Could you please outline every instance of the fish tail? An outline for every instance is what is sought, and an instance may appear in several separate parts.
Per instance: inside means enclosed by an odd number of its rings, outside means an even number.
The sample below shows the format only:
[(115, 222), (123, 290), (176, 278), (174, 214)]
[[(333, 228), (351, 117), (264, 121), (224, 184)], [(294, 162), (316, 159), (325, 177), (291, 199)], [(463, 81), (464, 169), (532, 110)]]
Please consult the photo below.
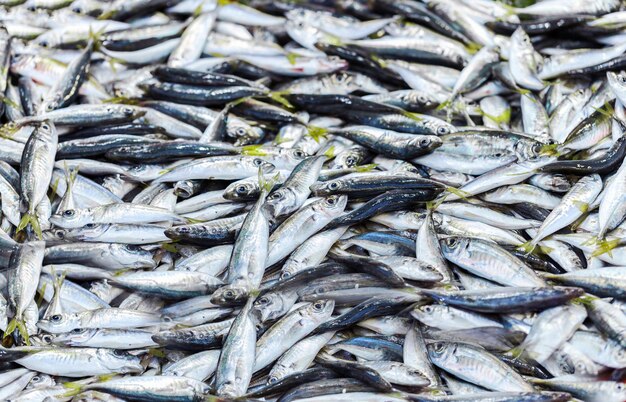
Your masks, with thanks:
[(242, 147), (241, 148), (241, 152), (239, 152), (243, 155), (252, 156), (267, 156), (267, 152), (262, 149), (264, 147), (261, 145), (247, 145)]
[(272, 91), (268, 93), (268, 97), (274, 101), (280, 104), (289, 109), (293, 109), (294, 107), (285, 97), (285, 95), (289, 95), (289, 91)]
[(536, 248), (537, 244), (534, 239), (530, 241), (528, 241), (522, 244), (517, 247), (518, 249), (524, 251), (528, 254), (531, 254), (534, 250)]
[(314, 139), (317, 143), (319, 143), (321, 139), (325, 138), (328, 133), (328, 129), (321, 127), (309, 125), (308, 127), (307, 125), (307, 131), (308, 135)]
[(327, 149), (324, 153), (324, 157), (325, 155), (328, 160), (335, 158), (335, 146), (333, 145)]
[(450, 186), (446, 188), (447, 192), (457, 196), (466, 201), (469, 200), (467, 199), (473, 195), (465, 191), (464, 191)]
[(6, 330), (4, 334), (4, 338), (8, 337), (17, 330), (20, 335), (24, 341), (26, 345), (30, 346), (30, 342), (28, 333), (23, 319), (15, 317), (8, 323)]
[(617, 239), (608, 240), (604, 239), (597, 239), (596, 243), (598, 246), (591, 254), (592, 257), (597, 257), (603, 254), (608, 253), (612, 257), (612, 250), (618, 246), (621, 240)]
[(355, 171), (358, 172), (368, 172), (374, 170), (378, 165), (374, 163), (370, 164), (368, 164), (355, 167)]
[(61, 396), (69, 398), (74, 396), (77, 395), (82, 392), (85, 386), (85, 384), (81, 384), (77, 382), (65, 382), (62, 386), (68, 390), (63, 394)]
[(17, 228), (16, 232), (19, 232), (23, 230), (30, 224), (38, 239), (42, 239), (42, 231), (37, 217), (35, 213), (31, 212), (26, 212), (28, 213), (24, 213)]

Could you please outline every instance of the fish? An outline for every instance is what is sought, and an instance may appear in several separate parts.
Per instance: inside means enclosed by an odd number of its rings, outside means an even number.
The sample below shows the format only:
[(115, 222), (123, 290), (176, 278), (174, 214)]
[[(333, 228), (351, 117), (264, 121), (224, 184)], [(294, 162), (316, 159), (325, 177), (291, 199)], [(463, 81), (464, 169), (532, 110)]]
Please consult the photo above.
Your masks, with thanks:
[(0, 273), (0, 400), (86, 400), (179, 401), (264, 399), (282, 401), (622, 401), (626, 350), (626, 205), (622, 192), (626, 175), (626, 61), (624, 39), (626, 21), (620, 0), (559, 0), (500, 2), (492, 0), (388, 0), (321, 2), (182, 0), (0, 0)]

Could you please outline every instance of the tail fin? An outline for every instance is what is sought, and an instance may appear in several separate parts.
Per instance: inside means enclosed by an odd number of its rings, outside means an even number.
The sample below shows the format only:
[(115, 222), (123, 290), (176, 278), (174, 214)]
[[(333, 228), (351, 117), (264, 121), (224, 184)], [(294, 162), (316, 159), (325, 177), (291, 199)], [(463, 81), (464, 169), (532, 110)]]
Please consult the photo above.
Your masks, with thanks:
[(24, 320), (20, 318), (14, 317), (8, 324), (4, 336), (5, 338), (9, 336), (17, 329), (19, 334), (23, 339), (26, 345), (30, 346), (30, 342), (28, 333), (25, 324)]
[(38, 239), (42, 240), (42, 231), (37, 217), (35, 213), (31, 213), (27, 212), (29, 213), (24, 213), (17, 228), (16, 232), (19, 232), (23, 230), (30, 224)]

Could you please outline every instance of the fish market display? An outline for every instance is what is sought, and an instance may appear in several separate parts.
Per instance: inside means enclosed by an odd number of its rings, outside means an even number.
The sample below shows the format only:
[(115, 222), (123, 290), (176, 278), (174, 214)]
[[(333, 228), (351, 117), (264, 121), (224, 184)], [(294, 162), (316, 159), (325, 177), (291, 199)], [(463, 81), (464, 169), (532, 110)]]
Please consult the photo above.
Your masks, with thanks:
[(626, 397), (626, 5), (622, 0), (310, 0), (306, 1), (138, 0), (0, 0), (0, 401), (303, 401), (624, 402)]

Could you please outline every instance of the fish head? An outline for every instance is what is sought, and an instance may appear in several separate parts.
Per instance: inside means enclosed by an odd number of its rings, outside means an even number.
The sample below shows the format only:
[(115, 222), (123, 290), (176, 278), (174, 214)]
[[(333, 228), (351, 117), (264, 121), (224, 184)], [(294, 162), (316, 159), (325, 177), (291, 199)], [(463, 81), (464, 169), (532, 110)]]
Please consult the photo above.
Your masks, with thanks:
[(415, 138), (410, 141), (410, 147), (415, 148), (421, 149), (427, 151), (433, 150), (441, 146), (443, 143), (442, 139), (436, 136), (425, 135), (423, 136), (415, 136)]
[(283, 293), (279, 292), (268, 292), (255, 300), (251, 312), (252, 315), (258, 318), (259, 322), (263, 323), (274, 320), (282, 316), (290, 309), (293, 304), (293, 301), (287, 299)]
[(432, 362), (436, 365), (446, 361), (450, 358), (453, 358), (456, 351), (456, 344), (449, 342), (440, 341), (433, 343), (426, 345), (428, 355)]
[(61, 213), (52, 215), (49, 219), (51, 223), (62, 228), (78, 228), (90, 223), (92, 215), (91, 214), (91, 210), (87, 209), (70, 209), (59, 212)]
[(47, 388), (56, 385), (56, 381), (49, 375), (40, 373), (32, 378), (28, 384), (25, 388), (25, 390), (30, 390), (38, 388)]
[(155, 268), (157, 264), (152, 253), (136, 245), (126, 244), (112, 244), (112, 255), (122, 264), (138, 268)]
[(337, 180), (332, 180), (324, 182), (318, 183), (313, 184), (310, 189), (313, 194), (317, 196), (324, 196), (336, 193), (342, 190), (345, 186), (344, 180), (336, 179)]
[(264, 173), (272, 173), (275, 169), (275, 165), (271, 163), (266, 161), (259, 157), (247, 157), (242, 159), (242, 164), (253, 172), (257, 173), (259, 169)]
[(37, 322), (37, 327), (47, 332), (55, 334), (68, 332), (74, 329), (79, 327), (80, 323), (79, 317), (75, 314), (70, 314), (62, 313), (53, 315), (47, 319), (42, 319)]
[(335, 303), (334, 299), (319, 299), (312, 303), (306, 308), (309, 315), (314, 319), (319, 322), (323, 322), (328, 320), (331, 316), (334, 309)]
[(212, 304), (221, 305), (236, 305), (244, 303), (248, 296), (249, 292), (245, 287), (241, 286), (236, 286), (231, 284), (222, 287), (216, 290), (212, 295), (210, 300)]
[(441, 249), (444, 256), (448, 257), (457, 256), (461, 256), (464, 251), (469, 245), (470, 239), (455, 236), (451, 236), (440, 241)]
[(98, 359), (100, 364), (115, 373), (141, 373), (144, 369), (140, 361), (139, 357), (133, 355), (123, 350), (113, 349), (107, 349), (101, 348), (97, 350)]
[(271, 216), (275, 218), (285, 214), (285, 212), (291, 211), (293, 206), (297, 203), (297, 196), (291, 188), (283, 187), (276, 190), (269, 195), (266, 200), (264, 207), (268, 212)]
[(420, 321), (425, 321), (432, 322), (434, 316), (441, 317), (441, 307), (446, 307), (434, 304), (426, 304), (428, 305), (423, 305), (415, 307), (412, 311), (411, 315)]
[(322, 211), (330, 216), (335, 217), (339, 216), (345, 209), (347, 205), (348, 197), (345, 195), (340, 195), (334, 194), (324, 198), (319, 201), (320, 205)]
[(255, 183), (243, 182), (237, 182), (231, 184), (224, 190), (223, 197), (228, 200), (247, 200), (259, 195), (259, 188)]
[(56, 335), (51, 341), (53, 344), (69, 346), (81, 346), (95, 335), (97, 329), (79, 328), (74, 328), (74, 329), (66, 333)]
[(226, 132), (229, 137), (236, 139), (237, 144), (252, 144), (257, 142), (263, 137), (264, 133), (263, 129), (261, 127), (253, 126), (241, 119), (237, 119), (229, 118), (226, 124)]

